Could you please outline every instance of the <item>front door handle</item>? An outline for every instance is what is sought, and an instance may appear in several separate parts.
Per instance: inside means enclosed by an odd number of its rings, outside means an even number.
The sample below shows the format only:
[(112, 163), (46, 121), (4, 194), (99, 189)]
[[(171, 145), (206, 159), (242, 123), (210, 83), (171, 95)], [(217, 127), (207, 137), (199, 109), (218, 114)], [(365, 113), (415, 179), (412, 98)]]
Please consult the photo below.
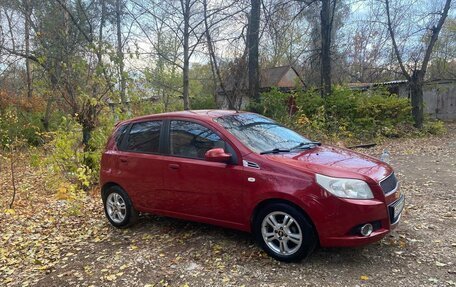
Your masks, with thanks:
[(122, 158), (119, 159), (121, 163), (127, 163), (128, 162), (127, 158), (120, 157)]
[(172, 163), (174, 164), (169, 164), (169, 168), (174, 169), (179, 169), (180, 165), (178, 164)]

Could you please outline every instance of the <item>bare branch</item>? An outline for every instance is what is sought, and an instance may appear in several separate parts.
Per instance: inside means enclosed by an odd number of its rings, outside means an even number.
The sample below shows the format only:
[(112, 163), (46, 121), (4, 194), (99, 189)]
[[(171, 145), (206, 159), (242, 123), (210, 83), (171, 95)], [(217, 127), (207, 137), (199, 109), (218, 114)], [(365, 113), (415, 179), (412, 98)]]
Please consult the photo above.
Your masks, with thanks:
[(396, 56), (403, 74), (409, 81), (411, 80), (411, 76), (410, 75), (405, 68), (402, 59), (396, 40), (394, 31), (392, 25), (390, 13), (389, 0), (385, 0), (386, 7), (387, 21), (388, 31), (389, 31), (393, 46)]

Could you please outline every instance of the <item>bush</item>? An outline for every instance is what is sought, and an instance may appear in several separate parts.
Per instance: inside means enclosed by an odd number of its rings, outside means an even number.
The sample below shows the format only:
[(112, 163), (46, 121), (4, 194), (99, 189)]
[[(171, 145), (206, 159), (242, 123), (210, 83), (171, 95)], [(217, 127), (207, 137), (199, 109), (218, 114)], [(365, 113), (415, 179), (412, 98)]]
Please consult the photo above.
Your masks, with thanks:
[(67, 183), (75, 185), (75, 189), (80, 190), (87, 189), (97, 183), (100, 169), (100, 165), (101, 155), (108, 138), (114, 126), (114, 119), (110, 116), (101, 117), (99, 127), (93, 131), (89, 144), (90, 148), (85, 148), (82, 144), (82, 127), (73, 117), (63, 117), (59, 128), (50, 134), (52, 139), (45, 146), (47, 154), (45, 162), (44, 162), (54, 175), (58, 177), (62, 175)]
[(42, 143), (43, 141), (40, 135), (42, 131), (41, 124), (41, 118), (39, 112), (24, 112), (17, 108), (12, 106), (9, 106), (4, 109), (0, 109), (0, 147), (5, 147), (8, 143), (8, 141), (14, 138), (25, 141), (30, 145), (36, 146)]
[[(339, 139), (367, 140), (379, 137), (395, 137), (402, 136), (409, 132), (412, 128), (411, 106), (408, 100), (391, 94), (382, 89), (365, 92), (354, 91), (343, 87), (335, 87), (332, 94), (326, 98), (322, 98), (317, 90), (297, 91), (290, 94), (281, 92), (275, 89), (262, 94), (260, 103), (255, 105), (257, 111), (275, 119), (284, 124), (292, 127), (314, 138)], [(296, 111), (291, 113), (290, 102), (296, 104)]]
[(424, 133), (427, 133), (435, 135), (441, 135), (445, 133), (447, 131), (443, 121), (437, 120), (431, 120), (433, 121), (428, 121), (424, 123), (423, 130)]

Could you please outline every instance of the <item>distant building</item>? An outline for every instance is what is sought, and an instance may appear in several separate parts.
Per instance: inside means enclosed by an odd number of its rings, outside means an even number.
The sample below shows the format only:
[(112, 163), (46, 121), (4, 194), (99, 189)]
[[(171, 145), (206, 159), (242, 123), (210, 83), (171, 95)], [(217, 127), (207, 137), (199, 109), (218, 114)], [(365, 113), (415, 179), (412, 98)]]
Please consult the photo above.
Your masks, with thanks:
[[(456, 79), (449, 79), (447, 80), (438, 80), (426, 81), (423, 87), (423, 91), (424, 111), (432, 117), (437, 119), (446, 120), (456, 120)], [(408, 82), (405, 80), (399, 80), (395, 81), (374, 83), (351, 83), (347, 85), (353, 90), (358, 90), (365, 91), (382, 86), (387, 88), (389, 92), (396, 94), (401, 97), (405, 97), (410, 99), (410, 88)]]
[[(260, 76), (260, 92), (264, 92), (269, 90), (274, 87), (286, 92), (299, 88), (305, 87), (305, 84), (301, 77), (295, 68), (291, 66), (281, 66), (279, 67), (269, 68), (261, 71)], [(220, 86), (217, 90), (216, 99), (216, 103), (219, 108), (225, 109), (229, 108), (229, 102), (228, 97), (232, 100), (235, 107), (241, 109), (245, 108), (249, 104), (248, 89), (248, 79), (244, 78), (237, 80), (233, 74), (229, 78), (225, 79), (224, 85), (225, 89), (224, 91)]]

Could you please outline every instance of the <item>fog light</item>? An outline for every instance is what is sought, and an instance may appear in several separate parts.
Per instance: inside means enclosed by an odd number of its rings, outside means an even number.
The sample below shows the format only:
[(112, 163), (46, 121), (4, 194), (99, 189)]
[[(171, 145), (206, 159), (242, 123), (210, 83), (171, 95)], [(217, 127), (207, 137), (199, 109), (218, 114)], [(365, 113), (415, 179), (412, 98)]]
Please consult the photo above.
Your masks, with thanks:
[(360, 231), (361, 235), (366, 236), (368, 236), (372, 233), (373, 229), (373, 228), (372, 224), (368, 223), (364, 225), (360, 228)]

